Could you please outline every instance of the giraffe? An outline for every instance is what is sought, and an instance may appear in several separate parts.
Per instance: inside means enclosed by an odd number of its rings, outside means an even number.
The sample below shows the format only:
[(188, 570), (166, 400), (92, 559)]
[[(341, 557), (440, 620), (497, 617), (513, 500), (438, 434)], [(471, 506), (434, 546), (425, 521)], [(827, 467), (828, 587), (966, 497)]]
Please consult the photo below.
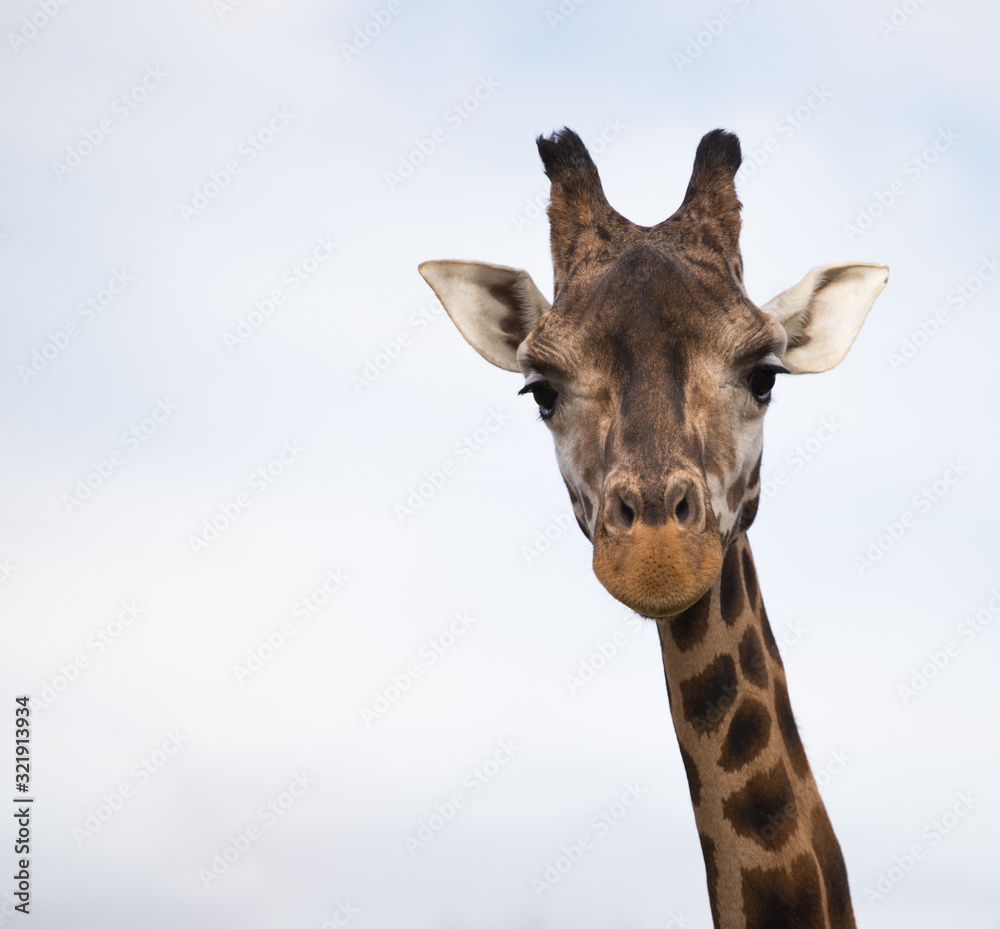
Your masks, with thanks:
[(855, 925), (845, 864), (793, 718), (782, 661), (767, 618), (746, 533), (759, 504), (763, 420), (777, 375), (824, 372), (842, 361), (888, 276), (887, 266), (870, 263), (831, 264), (814, 268), (797, 284), (758, 308), (746, 295), (739, 244), (741, 218), (734, 180), (742, 155), (736, 135), (717, 129), (702, 137), (682, 204), (669, 218), (651, 227), (634, 224), (610, 207), (590, 153), (575, 132), (566, 129), (536, 141), (551, 186), (549, 212), (555, 300), (550, 304), (526, 272), (494, 264), (452, 260), (424, 262), (419, 269), (466, 340), (492, 364), (521, 374), (554, 440), (557, 462), (581, 530), (593, 544), (593, 571), (612, 597), (657, 624), (672, 717), (704, 858), (712, 918), (715, 929), (842, 929)]

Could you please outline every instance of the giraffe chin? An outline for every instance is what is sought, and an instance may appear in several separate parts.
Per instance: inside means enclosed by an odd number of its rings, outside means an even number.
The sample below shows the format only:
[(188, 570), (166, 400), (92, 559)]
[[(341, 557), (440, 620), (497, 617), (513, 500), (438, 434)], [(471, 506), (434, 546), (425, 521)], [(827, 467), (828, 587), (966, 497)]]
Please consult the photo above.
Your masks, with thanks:
[(638, 525), (624, 538), (601, 532), (594, 543), (593, 568), (599, 581), (614, 598), (636, 612), (649, 618), (665, 618), (682, 612), (700, 600), (713, 584), (721, 569), (723, 558), (722, 547), (714, 521), (696, 534), (679, 529), (673, 522), (655, 527)]

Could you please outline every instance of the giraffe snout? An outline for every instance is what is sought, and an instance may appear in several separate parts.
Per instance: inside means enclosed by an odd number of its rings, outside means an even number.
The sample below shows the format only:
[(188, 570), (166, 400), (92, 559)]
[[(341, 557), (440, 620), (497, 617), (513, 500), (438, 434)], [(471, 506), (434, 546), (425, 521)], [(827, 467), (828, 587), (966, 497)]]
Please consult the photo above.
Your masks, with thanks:
[(646, 486), (627, 475), (610, 478), (606, 486), (598, 519), (593, 562), (595, 574), (612, 596), (643, 615), (657, 617), (677, 614), (698, 600), (710, 586), (721, 567), (722, 553), (717, 523), (708, 503), (707, 489), (698, 477), (683, 471), (670, 474), (657, 488)]
[(701, 532), (705, 529), (707, 517), (707, 491), (702, 481), (689, 474), (683, 472), (669, 475), (664, 484), (647, 488), (625, 475), (610, 479), (606, 485), (602, 503), (602, 522), (607, 533), (618, 536), (626, 535), (634, 531), (638, 525), (659, 526), (673, 522), (679, 530), (686, 532)]

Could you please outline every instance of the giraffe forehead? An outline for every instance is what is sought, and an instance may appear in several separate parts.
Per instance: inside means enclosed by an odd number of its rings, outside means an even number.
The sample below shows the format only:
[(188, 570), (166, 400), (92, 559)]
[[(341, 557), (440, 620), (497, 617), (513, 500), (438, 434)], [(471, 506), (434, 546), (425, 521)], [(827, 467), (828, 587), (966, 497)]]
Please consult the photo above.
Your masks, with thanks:
[(524, 345), (521, 357), (534, 368), (561, 372), (605, 393), (620, 394), (636, 383), (648, 394), (668, 388), (686, 390), (687, 383), (701, 380), (710, 383), (744, 355), (765, 354), (776, 347), (781, 339), (772, 321), (749, 301), (723, 259), (696, 259), (690, 254), (673, 255), (646, 243), (631, 248), (612, 262), (594, 262), (578, 270), (559, 293), (554, 304)]

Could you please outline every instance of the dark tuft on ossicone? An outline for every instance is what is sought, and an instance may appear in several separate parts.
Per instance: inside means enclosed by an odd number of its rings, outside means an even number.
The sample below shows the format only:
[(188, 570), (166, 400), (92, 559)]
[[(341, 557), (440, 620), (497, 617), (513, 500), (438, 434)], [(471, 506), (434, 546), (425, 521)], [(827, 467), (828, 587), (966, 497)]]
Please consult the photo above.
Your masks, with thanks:
[(722, 129), (716, 129), (704, 135), (697, 148), (694, 163), (695, 170), (713, 171), (721, 168), (731, 174), (735, 174), (742, 162), (741, 146), (738, 137), (734, 134)]
[(569, 128), (564, 128), (548, 136), (538, 136), (536, 142), (547, 176), (553, 182), (568, 170), (589, 169), (593, 166), (593, 161), (584, 143), (579, 135)]

